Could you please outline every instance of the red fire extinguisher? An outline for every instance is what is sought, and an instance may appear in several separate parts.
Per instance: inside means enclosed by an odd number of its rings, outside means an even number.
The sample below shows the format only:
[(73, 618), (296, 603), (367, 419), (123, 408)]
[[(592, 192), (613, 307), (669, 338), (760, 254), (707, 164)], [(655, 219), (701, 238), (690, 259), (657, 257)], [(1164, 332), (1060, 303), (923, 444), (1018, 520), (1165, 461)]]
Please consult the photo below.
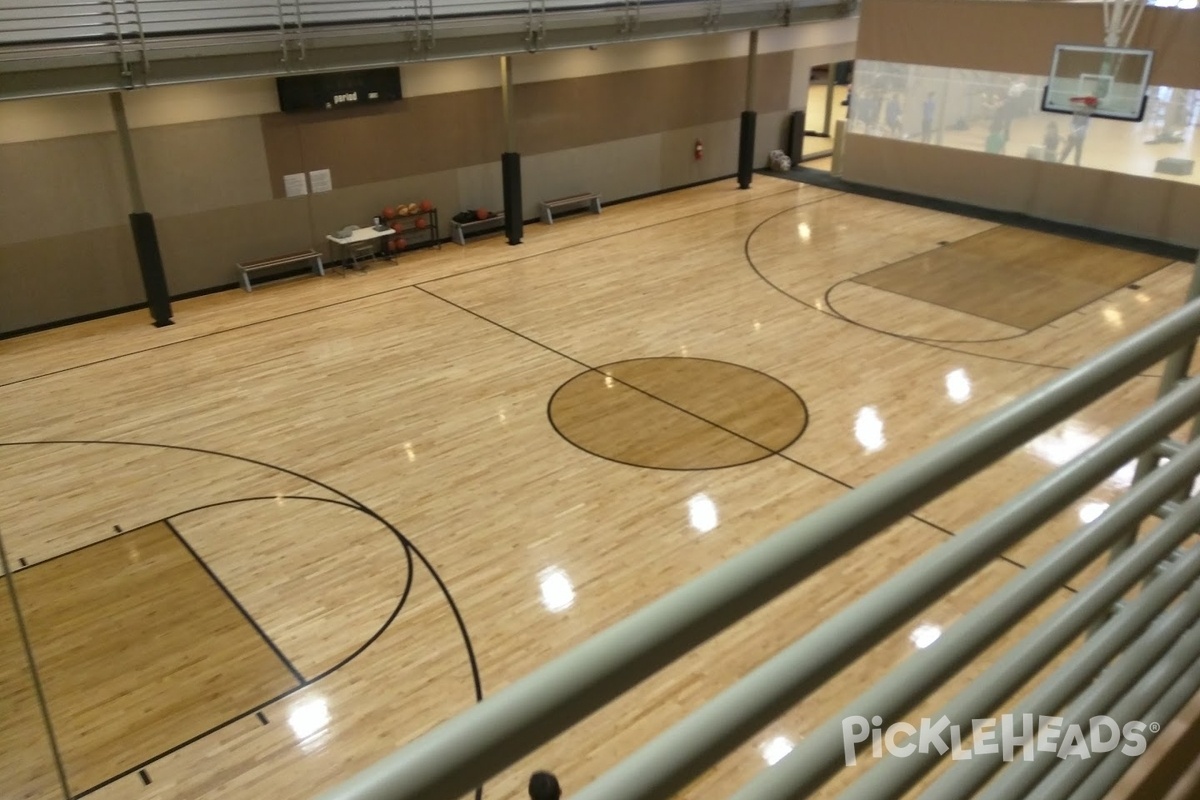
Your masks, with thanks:
[(701, 140), (697, 139), (694, 146), (694, 157), (696, 161), (702, 160), (704, 152), (704, 146)]

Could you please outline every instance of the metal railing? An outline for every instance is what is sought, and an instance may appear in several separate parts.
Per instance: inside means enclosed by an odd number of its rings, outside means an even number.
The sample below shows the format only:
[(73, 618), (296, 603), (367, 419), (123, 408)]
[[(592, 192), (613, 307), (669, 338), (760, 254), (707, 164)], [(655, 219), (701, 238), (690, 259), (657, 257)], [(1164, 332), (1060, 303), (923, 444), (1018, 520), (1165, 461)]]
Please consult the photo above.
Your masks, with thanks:
[[(670, 797), (880, 641), (1126, 465), (1149, 452), (1160, 466), (1145, 470), (1104, 512), (1066, 538), (810, 734), (792, 752), (735, 793), (736, 800), (803, 798), (845, 768), (844, 719), (881, 717), (883, 727), (899, 720), (1096, 559), (1112, 553), (1107, 567), (1022, 637), (934, 716), (962, 726), (998, 713), (1031, 714), (1030, 727), (1012, 732), (1032, 740), (1049, 715), (1087, 731), (1096, 716), (1167, 723), (1200, 687), (1200, 548), (1185, 545), (1200, 528), (1200, 496), (1191, 493), (1200, 469), (1200, 440), (1173, 441), (1171, 434), (1200, 414), (1200, 379), (1186, 375), (1200, 330), (1200, 261), (1186, 305), (1097, 356), (827, 505), (618, 623), (322, 796), (322, 800), (450, 800), (464, 795), (711, 638), (905, 517), (1097, 400), (1169, 358), (1159, 398), (1086, 450), (836, 614), (577, 793), (572, 800), (647, 800)], [(1094, 752), (1091, 758), (1063, 759), (1030, 747), (1030, 760), (1006, 761), (1001, 750), (951, 764), (923, 796), (935, 798), (1101, 798), (1133, 760), (1122, 752)], [(948, 757), (933, 751), (881, 759), (841, 796), (857, 800), (899, 797)], [(1068, 656), (1014, 708), (1003, 706), (1016, 690), (1068, 651)], [(1132, 542), (1129, 533), (1156, 516), (1162, 522)], [(1092, 635), (1073, 651), (1067, 649), (1091, 629)]]
[(474, 57), (763, 28), (851, 15), (856, 7), (852, 0), (1, 0), (0, 5), (0, 99), (86, 91), (106, 91), (203, 80), (380, 67), (420, 60)]
[(618, 21), (646, 14), (693, 15), (699, 20), (718, 18), (722, 13), (756, 7), (777, 10), (781, 18), (792, 8), (831, 4), (814, 0), (555, 0), (45, 0), (20, 0), (0, 4), (0, 46), (42, 48), (54, 44), (79, 44), (124, 41), (135, 43), (168, 36), (220, 35), (233, 32), (264, 33), (314, 31), (329, 27), (411, 24), (421, 19), (463, 20), (496, 17), (544, 16), (564, 13), (604, 15)]

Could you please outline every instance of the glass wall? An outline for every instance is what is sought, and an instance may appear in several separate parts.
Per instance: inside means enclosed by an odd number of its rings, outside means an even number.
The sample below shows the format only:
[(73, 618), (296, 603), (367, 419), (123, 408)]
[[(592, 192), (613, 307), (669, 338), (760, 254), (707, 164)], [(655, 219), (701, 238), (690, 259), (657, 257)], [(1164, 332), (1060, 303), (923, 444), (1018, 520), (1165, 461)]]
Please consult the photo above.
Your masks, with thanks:
[[(1047, 77), (861, 60), (856, 63), (848, 131), (855, 133), (1012, 156), (1062, 162), (1134, 175), (1200, 183), (1200, 172), (1193, 168), (1200, 151), (1196, 129), (1200, 123), (1200, 90), (1150, 86), (1146, 117), (1139, 123), (1100, 119), (1086, 119), (1039, 110)], [(1193, 161), (1192, 174), (1184, 174), (1188, 168), (1187, 161)]]

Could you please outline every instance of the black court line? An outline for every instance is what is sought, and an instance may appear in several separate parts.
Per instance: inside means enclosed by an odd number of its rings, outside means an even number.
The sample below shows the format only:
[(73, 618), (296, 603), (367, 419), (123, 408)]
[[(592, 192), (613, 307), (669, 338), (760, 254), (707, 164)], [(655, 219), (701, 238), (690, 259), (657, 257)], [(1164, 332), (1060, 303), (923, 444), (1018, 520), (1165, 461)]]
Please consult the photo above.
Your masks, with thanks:
[(49, 707), (17, 593), (13, 574), (9, 569), (9, 563), (2, 536), (0, 534), (0, 566), (5, 574), (5, 580), (14, 614), (14, 618), (30, 672), (31, 682), (34, 689), (52, 753), (59, 782), (64, 798), (72, 798), (64, 764), (51, 717)]
[[(1128, 284), (1120, 284), (1112, 287), (1099, 296), (1070, 307), (1062, 311), (1056, 316), (1030, 328), (1025, 329), (1018, 325), (949, 306), (927, 299), (911, 296), (898, 291), (868, 284), (861, 281), (863, 277), (903, 263), (909, 260), (944, 248), (938, 247), (839, 281), (826, 290), (825, 303), (830, 306), (831, 293), (845, 283), (852, 282), (896, 296), (925, 303), (951, 311), (1020, 330), (1019, 334), (988, 339), (964, 340), (952, 340), (913, 336), (912, 338), (925, 342), (948, 344), (979, 344), (1013, 340), (1041, 330), (1066, 317), (1114, 295), (1120, 290), (1128, 288)], [(1144, 280), (1179, 262), (1165, 259), (1133, 280)], [(947, 245), (955, 245), (980, 235), (1007, 226), (997, 226), (954, 241)], [(848, 319), (844, 313), (834, 311), (840, 316)]]
[(1196, 260), (1197, 249), (1126, 234), (1115, 233), (1085, 226), (1053, 221), (1017, 212), (1010, 212), (851, 182), (831, 175), (828, 171), (802, 167), (787, 173), (759, 172), (766, 176), (852, 195), (862, 196), (1018, 228), (1042, 232), (1184, 262)]
[[(676, 409), (705, 423), (770, 452), (764, 459), (773, 454), (799, 467), (827, 479), (852, 491), (856, 488), (852, 484), (828, 474), (782, 452), (771, 450), (743, 435), (724, 426), (657, 396), (636, 386), (631, 385), (613, 376), (614, 380), (659, 402)], [(479, 313), (461, 306), (427, 290), (421, 289), (432, 296), (509, 333), (532, 343), (543, 349), (560, 357), (578, 364), (587, 370), (600, 373), (603, 367), (595, 368), (576, 358), (514, 330)], [(951, 537), (956, 536), (954, 532), (919, 516), (914, 513), (904, 515), (927, 525)], [(1004, 554), (996, 556), (996, 560), (1001, 560), (1021, 569), (1026, 569), (1027, 566), (1016, 561)], [(811, 422), (811, 416), (805, 403), (806, 418), (805, 431)], [(566, 437), (562, 437), (566, 441), (589, 455), (596, 455), (577, 446)], [(553, 429), (562, 436), (551, 417), (550, 422)], [(660, 469), (655, 467), (645, 467), (641, 465), (627, 464), (644, 469)], [(595, 456), (616, 463), (625, 463), (601, 456)], [(799, 436), (787, 445), (789, 447), (799, 440)], [(1075, 590), (1064, 584), (1063, 588), (1073, 592)], [(550, 417), (548, 401), (547, 406), (547, 416)], [(743, 466), (743, 464), (729, 466)]]
[(178, 530), (169, 520), (162, 520), (164, 524), (207, 574), (214, 583), (224, 593), (228, 600), (246, 620), (292, 675), (300, 686), (305, 685), (305, 678), (242, 604)]
[[(366, 514), (376, 520), (395, 536), (404, 546), (409, 565), (407, 580), (401, 597), (391, 615), (377, 633), (350, 656), (309, 681), (309, 686), (344, 666), (364, 651), (388, 629), (407, 601), (413, 583), (412, 554), (417, 556), (433, 578), (453, 614), (464, 644), (476, 702), (483, 700), (482, 680), (478, 661), (467, 625), (446, 583), (424, 554), (390, 522), (368, 506), (349, 495), (323, 482), (292, 470), (249, 457), (188, 446), (124, 441), (86, 440), (43, 440), (45, 441), (0, 442), (0, 447), (50, 445), (84, 445), (91, 444), (149, 448), (205, 454), (240, 461), (292, 476), (326, 490), (342, 499), (309, 497), (295, 498), (340, 504)], [(258, 712), (304, 688), (296, 687), (159, 754), (76, 795), (82, 797), (111, 784), (248, 716)], [(483, 786), (475, 791), (476, 800), (483, 799)]]
[[(195, 342), (212, 337), (235, 332), (293, 317), (326, 310), (348, 304), (376, 298), (408, 289), (417, 288), (426, 283), (432, 283), (562, 252), (618, 236), (639, 232), (666, 225), (674, 224), (685, 217), (681, 216), (574, 243), (528, 255), (521, 256), (419, 282), (392, 287), (371, 293), (298, 310), (173, 341), (102, 358), (1, 383), (0, 388), (20, 384), (167, 348)], [(790, 193), (794, 189), (785, 189), (778, 192), (752, 197), (738, 201), (734, 205), (748, 204)], [(726, 210), (731, 206), (726, 205), (686, 215), (688, 218)]]
[[(683, 357), (689, 360), (723, 364), (760, 375), (784, 388), (795, 397), (804, 413), (804, 421), (799, 430), (786, 444), (779, 448), (772, 448), (735, 432), (629, 383), (630, 382), (608, 374), (603, 371), (618, 365), (635, 361), (674, 360), (677, 356), (660, 356), (624, 360), (605, 364), (595, 368), (589, 368), (566, 381), (555, 390), (547, 402), (547, 418), (552, 429), (566, 442), (596, 458), (627, 466), (677, 472), (693, 472), (732, 468), (758, 462), (777, 454), (792, 445), (802, 437), (809, 425), (810, 413), (807, 404), (801, 395), (792, 387), (767, 373), (741, 364), (702, 357)], [(657, 402), (689, 415), (711, 426), (733, 435), (763, 451), (763, 455), (736, 463), (698, 467), (672, 467), (652, 466), (624, 461), (589, 450), (581, 446), (563, 432), (553, 414), (554, 398), (570, 383), (586, 374), (597, 374), (602, 375)]]
[(331, 503), (348, 507), (361, 512), (362, 508), (342, 500), (313, 496), (271, 494), (273, 495), (254, 496), (214, 502), (171, 514), (164, 518), (150, 521), (132, 529), (108, 535), (75, 548), (54, 554), (34, 563), (25, 565), (28, 570), (111, 541), (125, 535), (135, 533), (152, 525), (197, 511), (219, 506), (242, 502), (277, 501), (281, 499)]
[[(791, 212), (801, 205), (775, 213), (766, 218), (753, 228), (747, 236), (743, 248), (745, 261), (760, 280), (785, 297), (810, 310), (853, 326), (901, 341), (917, 344), (958, 355), (1017, 365), (1061, 371), (1067, 371), (1075, 367), (1041, 363), (959, 349), (934, 341), (897, 333), (872, 326), (832, 311), (821, 309), (794, 295), (767, 277), (754, 261), (750, 253), (750, 244), (755, 234), (763, 227), (778, 217)], [(1149, 378), (1159, 378), (1157, 373), (1144, 373), (1138, 377)], [(829, 288), (825, 294), (827, 304)]]
[[(830, 285), (823, 294), (824, 302), (833, 317), (858, 324), (856, 319), (837, 309), (833, 301), (833, 294), (840, 288), (851, 283), (909, 301), (921, 303), (985, 322), (1002, 325), (1012, 328), (1018, 328), (1010, 324), (925, 299), (913, 297), (900, 292), (863, 283), (858, 280), (862, 275), (855, 276), (841, 279)], [(982, 339), (945, 339), (902, 334), (891, 334), (905, 337), (919, 343), (947, 345), (955, 344), (964, 345), (985, 344), (1012, 341), (1028, 335), (1036, 329), (1022, 330), (1018, 333), (1007, 336)], [(895, 264), (888, 264), (878, 269), (882, 269)]]

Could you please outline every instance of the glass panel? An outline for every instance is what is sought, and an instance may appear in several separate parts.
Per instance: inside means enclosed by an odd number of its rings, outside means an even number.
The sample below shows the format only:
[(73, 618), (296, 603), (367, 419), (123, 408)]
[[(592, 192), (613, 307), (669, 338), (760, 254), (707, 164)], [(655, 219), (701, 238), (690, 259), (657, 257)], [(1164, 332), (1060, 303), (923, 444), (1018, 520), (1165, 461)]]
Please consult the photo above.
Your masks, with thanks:
[(1200, 151), (1196, 134), (1200, 116), (1200, 90), (1150, 86), (1145, 120), (1138, 123), (1043, 112), (1039, 108), (1048, 77), (871, 61), (857, 61), (849, 126), (850, 132), (1004, 155), (1069, 163), (1126, 174), (1200, 183), (1194, 164)]

